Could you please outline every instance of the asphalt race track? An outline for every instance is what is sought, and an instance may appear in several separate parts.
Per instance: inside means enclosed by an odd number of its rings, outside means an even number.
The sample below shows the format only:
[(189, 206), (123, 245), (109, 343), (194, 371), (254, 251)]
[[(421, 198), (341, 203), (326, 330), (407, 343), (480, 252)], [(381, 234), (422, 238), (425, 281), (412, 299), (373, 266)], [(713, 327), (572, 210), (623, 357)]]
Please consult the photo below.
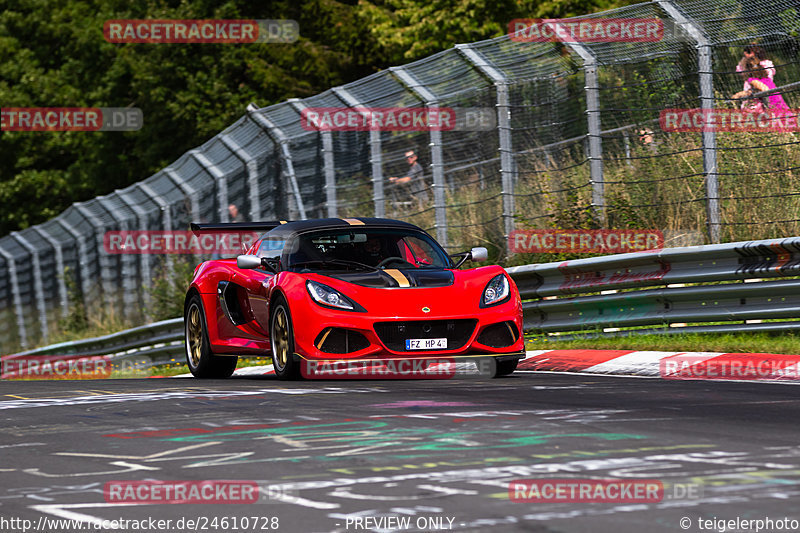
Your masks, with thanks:
[[(227, 380), (159, 379), (76, 381), (5, 381), (0, 384), (0, 414), (3, 430), (0, 440), (0, 530), (63, 532), (116, 526), (115, 531), (492, 531), (639, 532), (732, 530), (725, 520), (765, 520), (762, 530), (781, 531), (779, 520), (800, 520), (800, 431), (800, 388), (791, 384), (691, 381), (521, 372), (499, 379), (280, 382), (273, 377), (240, 377)], [(660, 501), (511, 501), (508, 484), (523, 479), (611, 479), (661, 482), (664, 491)], [(144, 480), (176, 481), (233, 480), (257, 487), (252, 503), (169, 503), (121, 499), (111, 488)], [(236, 498), (224, 491), (213, 498)]]

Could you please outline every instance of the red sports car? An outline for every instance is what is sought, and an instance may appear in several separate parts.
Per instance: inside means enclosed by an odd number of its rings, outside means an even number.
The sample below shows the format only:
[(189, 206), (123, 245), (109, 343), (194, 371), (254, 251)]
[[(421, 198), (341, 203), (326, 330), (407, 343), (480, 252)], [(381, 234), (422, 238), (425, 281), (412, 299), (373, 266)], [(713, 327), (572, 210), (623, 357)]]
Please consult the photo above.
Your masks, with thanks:
[(271, 356), (276, 375), (282, 379), (299, 378), (301, 365), (323, 361), (417, 360), (429, 358), (480, 358), (495, 363), (494, 375), (511, 374), (524, 354), (521, 301), (515, 284), (499, 265), (458, 270), (466, 260), (486, 261), (486, 248), (478, 248), (450, 257), (430, 235), (411, 223), (379, 218), (336, 219), (332, 218), (291, 222), (192, 225), (194, 231), (268, 230), (239, 258), (205, 261), (198, 266), (186, 296), (184, 309), (187, 363), (193, 375), (200, 378), (227, 377), (233, 373), (239, 356)]

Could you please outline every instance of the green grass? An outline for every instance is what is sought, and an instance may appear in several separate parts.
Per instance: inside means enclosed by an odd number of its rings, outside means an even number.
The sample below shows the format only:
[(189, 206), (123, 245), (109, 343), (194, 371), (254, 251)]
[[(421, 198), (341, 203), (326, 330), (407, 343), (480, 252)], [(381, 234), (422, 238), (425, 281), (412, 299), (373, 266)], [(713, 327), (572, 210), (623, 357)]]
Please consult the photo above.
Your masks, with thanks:
[[(168, 364), (156, 366), (139, 370), (128, 369), (124, 370), (113, 370), (111, 377), (113, 379), (140, 378), (157, 377), (169, 377), (189, 373), (189, 367), (184, 363), (176, 361)], [(240, 357), (237, 364), (237, 369), (246, 367), (270, 365), (272, 362), (271, 358), (244, 358)]]
[(738, 333), (734, 334), (689, 334), (645, 335), (632, 337), (600, 338), (573, 340), (555, 340), (544, 338), (540, 335), (526, 335), (526, 350), (584, 349), (604, 349), (658, 351), (672, 351), (754, 353), (800, 354), (800, 335), (790, 333), (773, 335), (762, 333)]

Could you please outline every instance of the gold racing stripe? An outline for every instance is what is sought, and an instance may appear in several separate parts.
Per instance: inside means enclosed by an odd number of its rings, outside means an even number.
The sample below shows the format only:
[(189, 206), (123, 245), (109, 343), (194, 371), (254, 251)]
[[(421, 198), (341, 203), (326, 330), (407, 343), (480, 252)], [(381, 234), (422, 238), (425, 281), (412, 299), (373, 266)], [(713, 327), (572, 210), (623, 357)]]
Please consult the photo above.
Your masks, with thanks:
[(345, 219), (341, 219), (351, 225), (365, 225), (364, 222), (354, 218), (343, 218)]
[(399, 270), (395, 269), (385, 269), (384, 272), (389, 275), (398, 283), (399, 287), (410, 287), (410, 284), (408, 278), (402, 274)]
[(321, 340), (319, 342), (316, 347), (321, 350), (324, 343), (328, 336), (334, 328), (327, 328), (327, 329)]

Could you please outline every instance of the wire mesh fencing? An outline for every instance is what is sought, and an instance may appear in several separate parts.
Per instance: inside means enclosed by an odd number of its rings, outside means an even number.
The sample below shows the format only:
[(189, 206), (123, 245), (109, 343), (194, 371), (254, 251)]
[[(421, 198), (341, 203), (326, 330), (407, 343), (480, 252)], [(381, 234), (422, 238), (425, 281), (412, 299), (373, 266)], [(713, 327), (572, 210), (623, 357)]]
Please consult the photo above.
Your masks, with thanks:
[[(481, 244), (512, 265), (541, 260), (542, 256), (509, 257), (509, 235), (516, 229), (656, 229), (665, 233), (665, 246), (771, 238), (800, 234), (800, 156), (796, 131), (680, 131), (663, 127), (665, 109), (738, 109), (750, 101), (731, 101), (748, 80), (739, 69), (744, 47), (753, 43), (774, 68), (771, 78), (791, 109), (798, 104), (800, 9), (793, 0), (658, 0), (582, 17), (586, 21), (656, 20), (662, 29), (657, 39), (600, 41), (557, 38), (535, 43), (516, 34), (456, 47), (402, 67), (395, 67), (306, 99), (295, 99), (261, 109), (251, 105), (240, 119), (218, 135), (144, 181), (108, 195), (74, 205), (53, 220), (0, 238), (0, 321), (8, 326), (0, 332), (0, 351), (7, 352), (53, 340), (66, 322), (113, 317), (131, 325), (158, 319), (159, 280), (207, 258), (209, 254), (107, 253), (107, 232), (187, 230), (190, 222), (228, 222), (232, 203), (246, 221), (324, 217), (384, 216), (408, 220), (426, 228), (453, 253)], [(326, 130), (304, 127), (304, 112), (323, 108), (362, 109), (387, 108), (488, 110), (493, 122), (491, 128)], [(391, 178), (407, 176), (411, 170), (406, 154), (413, 150), (423, 171), (422, 187), (415, 191)]]

